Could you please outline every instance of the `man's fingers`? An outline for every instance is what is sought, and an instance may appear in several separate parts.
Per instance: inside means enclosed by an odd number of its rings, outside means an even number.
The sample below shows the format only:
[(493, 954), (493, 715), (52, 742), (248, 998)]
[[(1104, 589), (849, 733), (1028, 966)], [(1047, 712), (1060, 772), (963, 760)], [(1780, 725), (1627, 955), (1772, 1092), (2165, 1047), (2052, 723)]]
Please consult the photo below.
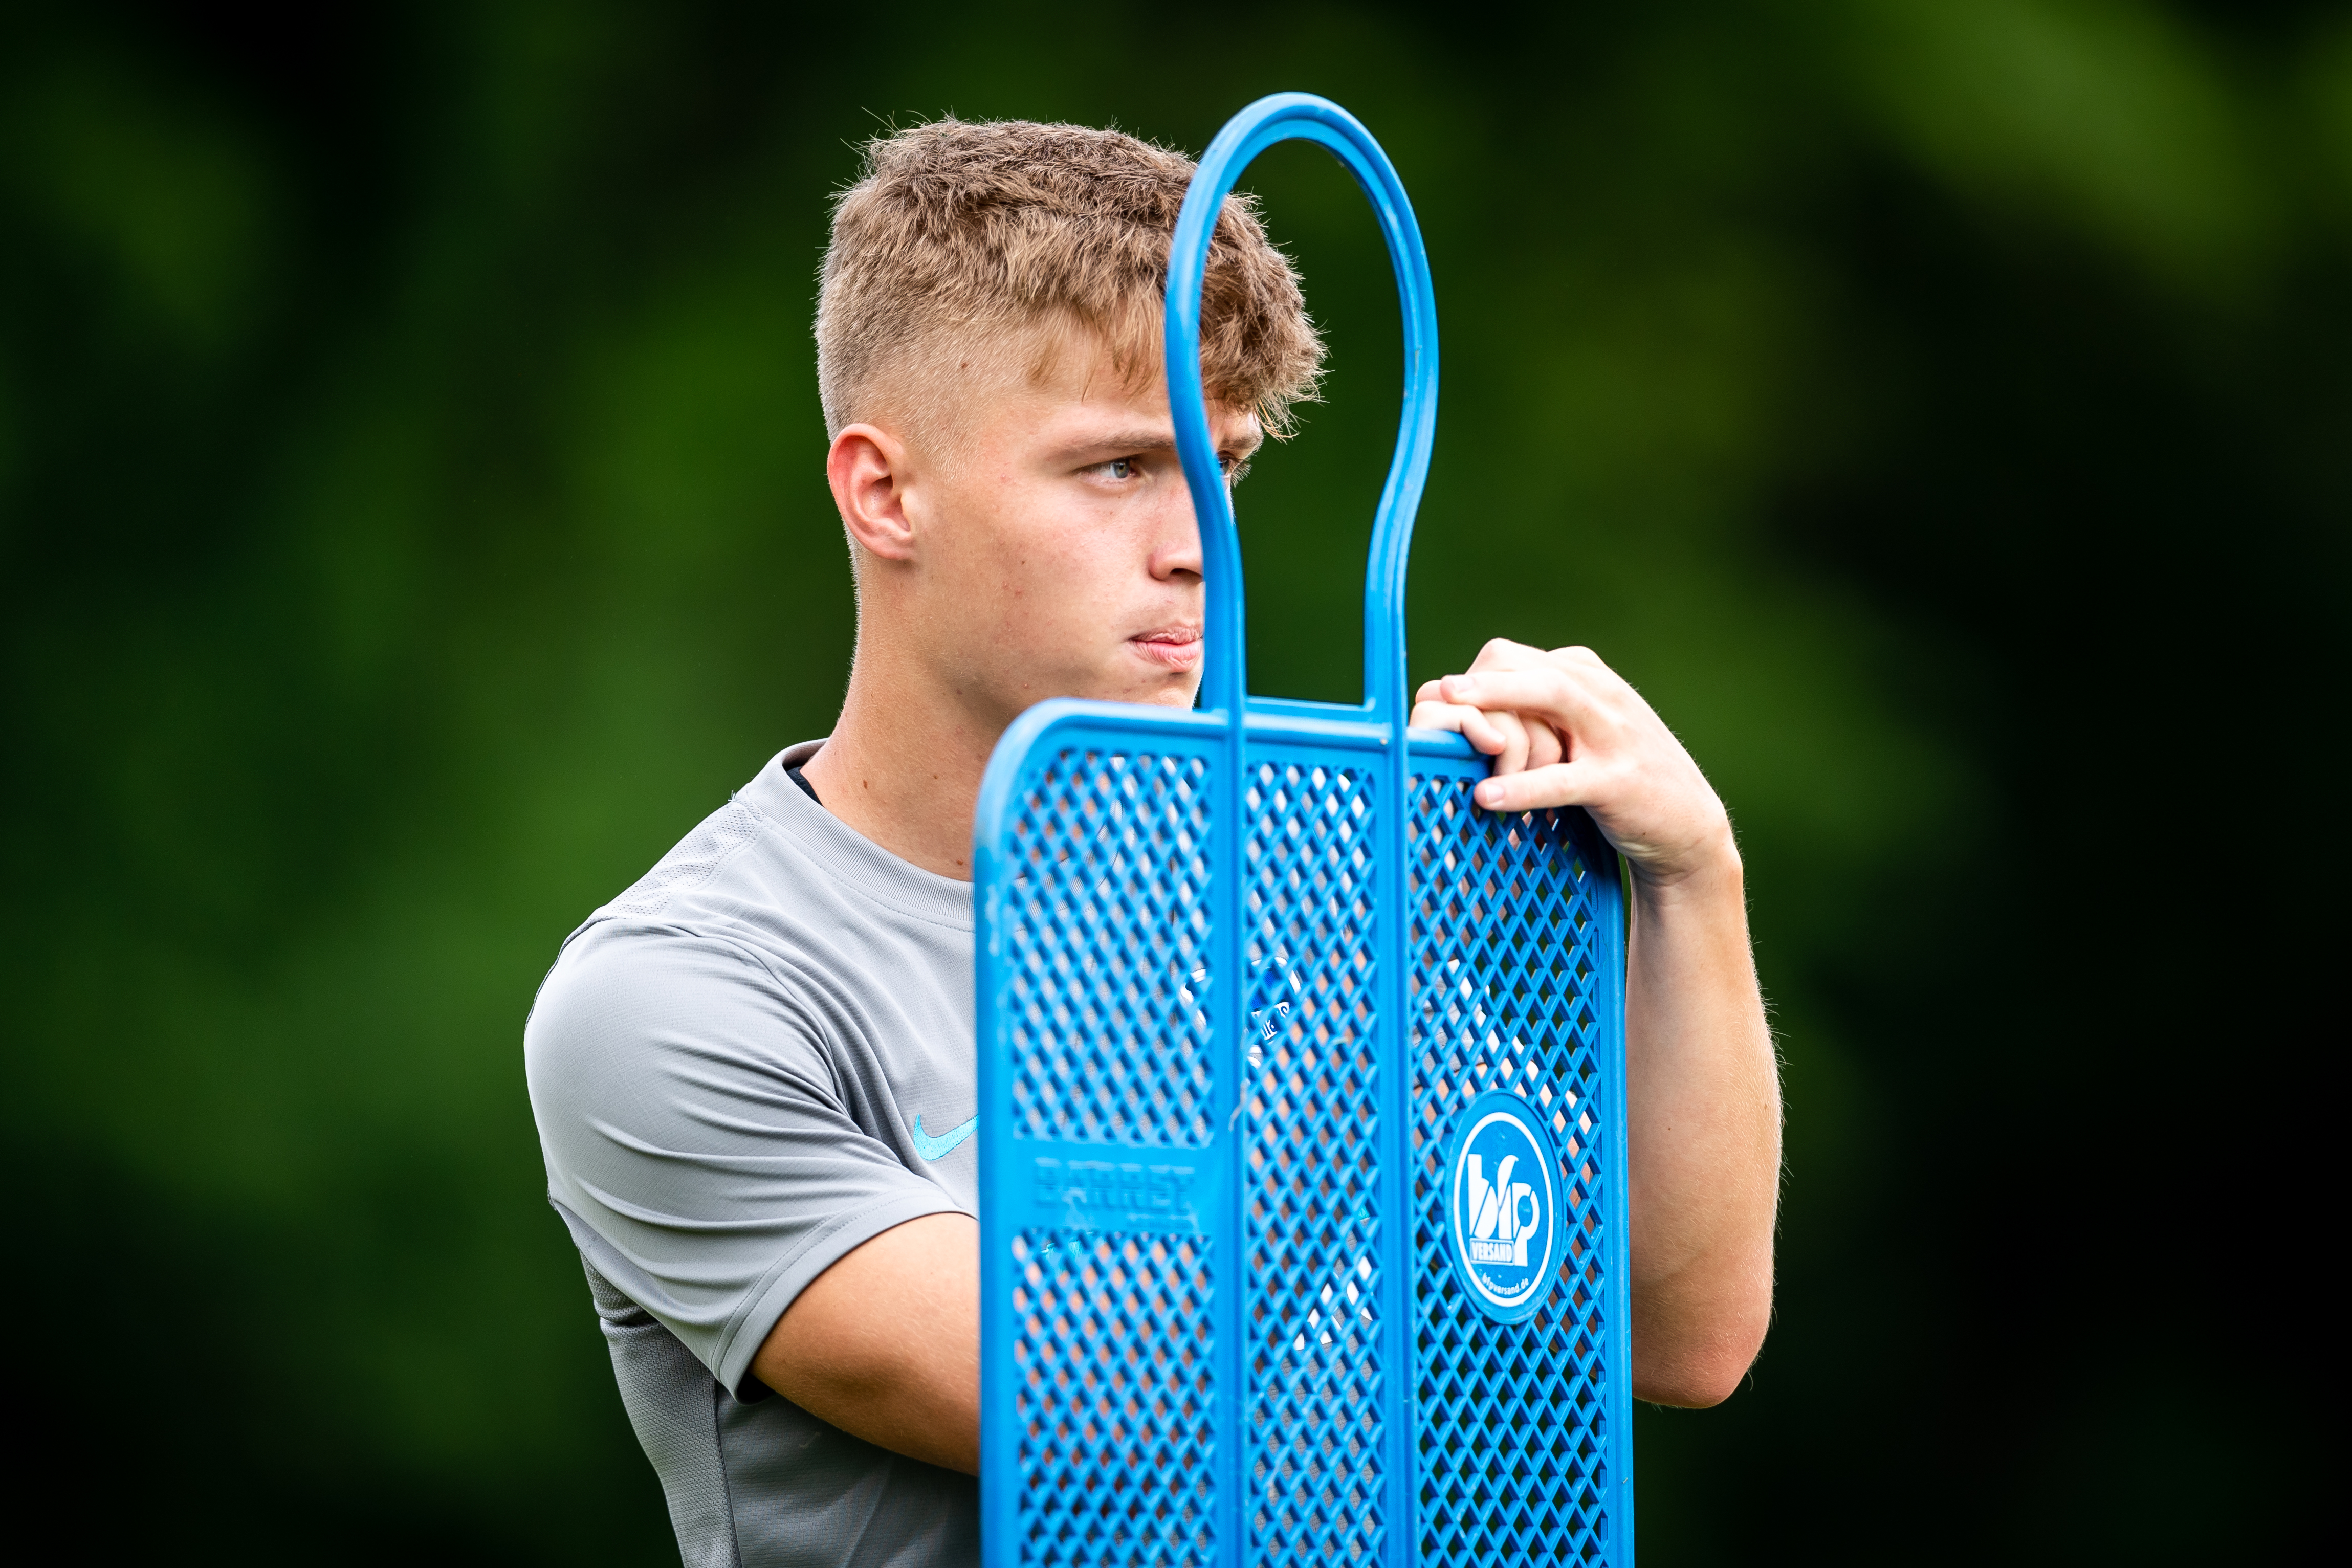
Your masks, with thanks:
[(1520, 716), (1528, 733), (1529, 751), (1526, 767), (1530, 770), (1550, 766), (1561, 760), (1566, 753), (1562, 737), (1551, 725)]
[(1469, 706), (1423, 700), (1415, 705), (1409, 720), (1410, 727), (1447, 730), (1464, 734), (1477, 749), (1496, 758), (1494, 772), (1506, 775), (1554, 765), (1565, 756), (1565, 743), (1560, 734), (1547, 724), (1505, 710), (1489, 712)]
[(1490, 713), (1473, 706), (1423, 699), (1416, 704), (1408, 721), (1411, 727), (1446, 730), (1464, 734), (1477, 749), (1496, 758), (1494, 771), (1502, 775), (1549, 767), (1560, 761), (1565, 754), (1565, 740), (1550, 725), (1504, 710)]
[(1417, 705), (1410, 719), (1409, 726), (1450, 730), (1462, 734), (1476, 750), (1492, 757), (1507, 757), (1516, 735), (1521, 747), (1521, 758), (1525, 756), (1525, 730), (1514, 715), (1504, 713), (1490, 714), (1473, 706), (1424, 702)]
[(1517, 713), (1507, 710), (1486, 712), (1486, 719), (1504, 737), (1504, 746), (1496, 758), (1494, 771), (1499, 774), (1516, 774), (1525, 769), (1530, 751), (1530, 742), (1528, 725)]
[(1462, 732), (1465, 718), (1477, 713), (1475, 708), (1445, 703), (1433, 696), (1439, 683), (1432, 682), (1425, 685), (1409, 719), (1409, 727)]
[(1596, 703), (1577, 674), (1548, 664), (1538, 669), (1496, 670), (1446, 677), (1439, 684), (1446, 702), (1487, 710), (1520, 710), (1541, 716), (1559, 728), (1575, 733), (1596, 713)]
[(1488, 640), (1470, 667), (1473, 672), (1538, 667), (1549, 662), (1549, 656), (1542, 649), (1501, 638)]
[[(1466, 706), (1462, 709), (1463, 717), (1460, 731), (1478, 751), (1498, 759), (1496, 766), (1503, 768), (1516, 741), (1521, 759), (1525, 756), (1525, 733), (1516, 716), (1507, 711), (1491, 712), (1474, 706)], [(1504, 770), (1517, 770), (1514, 766)]]
[(1506, 813), (1584, 803), (1596, 780), (1592, 766), (1582, 762), (1565, 762), (1504, 776), (1499, 774), (1478, 783), (1473, 794), (1477, 805), (1491, 811)]

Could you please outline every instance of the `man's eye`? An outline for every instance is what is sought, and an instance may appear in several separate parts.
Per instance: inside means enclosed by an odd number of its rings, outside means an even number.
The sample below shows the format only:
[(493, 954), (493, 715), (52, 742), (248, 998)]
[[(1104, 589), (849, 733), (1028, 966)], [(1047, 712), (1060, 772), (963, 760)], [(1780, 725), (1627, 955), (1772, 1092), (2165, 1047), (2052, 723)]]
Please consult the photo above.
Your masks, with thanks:
[(1109, 476), (1116, 480), (1123, 481), (1131, 477), (1134, 470), (1134, 460), (1130, 458), (1120, 458), (1112, 460), (1104, 465)]

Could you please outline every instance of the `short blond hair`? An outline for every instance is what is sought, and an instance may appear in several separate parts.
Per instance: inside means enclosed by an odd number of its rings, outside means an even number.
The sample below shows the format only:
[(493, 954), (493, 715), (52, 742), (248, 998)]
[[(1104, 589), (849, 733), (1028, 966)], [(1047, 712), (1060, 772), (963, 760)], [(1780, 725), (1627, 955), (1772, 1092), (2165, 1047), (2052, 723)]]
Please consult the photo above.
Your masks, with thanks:
[[(1169, 245), (1195, 163), (1181, 154), (1115, 131), (1016, 120), (973, 123), (949, 118), (875, 137), (866, 145), (864, 176), (836, 200), (815, 325), (820, 391), (829, 434), (879, 413), (887, 402), (919, 393), (926, 357), (952, 345), (958, 353), (1000, 353), (1025, 332), (1046, 329), (1026, 369), (1034, 378), (1048, 368), (1068, 326), (1089, 331), (1108, 353), (1113, 371), (1131, 382), (1157, 370)], [(1226, 199), (1213, 238), (1202, 307), (1202, 374), (1211, 399), (1254, 412), (1270, 434), (1288, 432), (1293, 403), (1312, 397), (1324, 354), (1289, 260), (1268, 241), (1249, 198)]]

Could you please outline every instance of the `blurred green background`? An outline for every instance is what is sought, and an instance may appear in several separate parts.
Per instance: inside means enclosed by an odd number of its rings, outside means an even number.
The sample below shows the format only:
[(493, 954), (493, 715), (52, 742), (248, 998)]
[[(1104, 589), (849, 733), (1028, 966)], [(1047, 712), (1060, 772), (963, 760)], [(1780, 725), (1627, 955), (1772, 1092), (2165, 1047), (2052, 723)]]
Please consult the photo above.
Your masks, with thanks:
[[(1383, 139), (1419, 205), (1439, 290), (1446, 392), (1411, 583), (1413, 678), (1463, 666), (1486, 635), (1596, 645), (1677, 726), (1732, 806), (1747, 850), (1761, 965), (1787, 1056), (1789, 1150), (1779, 1322), (1748, 1386), (1717, 1412), (1641, 1414), (1639, 1539), (1650, 1563), (2287, 1561), (2305, 1551), (2318, 1505), (2334, 1298), (2296, 1204), (2317, 1178), (2344, 837), (2335, 806), (2352, 472), (2352, 12), (2340, 5), (2056, 0), (1685, 0), (1651, 5), (894, 5), (886, 9), (489, 0), (398, 6), (11, 5), (0, 10), (0, 962), (18, 1522), (68, 1521), (82, 1562), (676, 1561), (541, 1173), (520, 1073), (520, 1021), (559, 941), (786, 743), (824, 732), (843, 685), (852, 619), (844, 552), (824, 486), (808, 322), (828, 203), (877, 126), (949, 112), (1110, 122), (1192, 151), (1255, 95), (1297, 87), (1337, 97)], [(1356, 571), (1396, 412), (1393, 299), (1369, 217), (1336, 164), (1292, 148), (1252, 176), (1335, 344), (1328, 398), (1243, 487), (1257, 690), (1352, 697)]]

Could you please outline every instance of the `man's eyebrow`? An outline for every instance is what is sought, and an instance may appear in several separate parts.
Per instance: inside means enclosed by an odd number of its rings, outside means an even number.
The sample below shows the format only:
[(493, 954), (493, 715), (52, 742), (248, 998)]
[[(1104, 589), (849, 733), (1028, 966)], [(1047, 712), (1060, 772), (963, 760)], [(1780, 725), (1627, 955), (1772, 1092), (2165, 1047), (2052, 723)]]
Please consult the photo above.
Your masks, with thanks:
[[(1114, 432), (1101, 437), (1073, 443), (1065, 449), (1065, 456), (1097, 452), (1129, 453), (1171, 453), (1177, 448), (1172, 434), (1163, 430), (1144, 429), (1136, 431)], [(1264, 441), (1261, 434), (1257, 438), (1230, 449), (1239, 457), (1248, 457)]]
[(1111, 451), (1122, 453), (1169, 452), (1176, 450), (1173, 435), (1164, 431), (1142, 430), (1109, 433), (1102, 436), (1071, 444), (1067, 450), (1072, 453)]

